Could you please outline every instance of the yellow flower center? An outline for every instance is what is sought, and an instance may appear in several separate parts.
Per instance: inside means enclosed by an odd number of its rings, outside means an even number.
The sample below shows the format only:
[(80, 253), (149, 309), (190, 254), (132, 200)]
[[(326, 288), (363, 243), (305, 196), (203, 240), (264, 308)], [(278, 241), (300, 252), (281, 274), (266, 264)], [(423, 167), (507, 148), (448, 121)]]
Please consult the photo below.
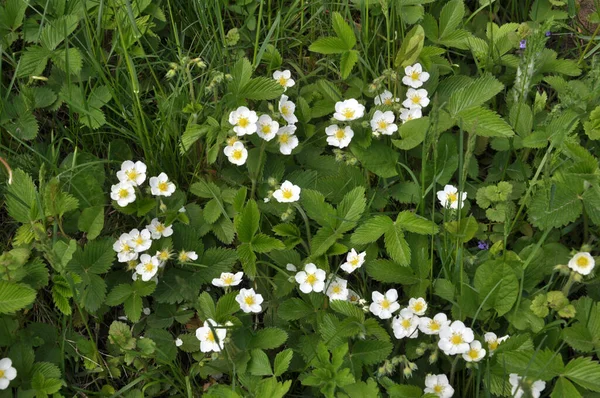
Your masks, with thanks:
[(285, 133), (281, 135), (280, 135), (278, 139), (281, 144), (287, 144), (289, 140), (289, 134)]
[(416, 95), (411, 98), (411, 99), (414, 104), (419, 104), (421, 100), (422, 99), (418, 96)]
[(164, 251), (159, 252), (158, 257), (160, 260), (164, 261), (168, 260), (170, 256), (169, 257), (169, 252), (166, 250), (162, 250)]
[(234, 281), (234, 280), (233, 276), (229, 275), (222, 278), (222, 279), (225, 285), (231, 285)]
[(249, 121), (247, 117), (242, 117), (238, 119), (238, 125), (243, 128), (247, 127), (249, 125)]
[(335, 138), (337, 138), (339, 140), (343, 139), (346, 135), (347, 134), (343, 132), (345, 131), (341, 129), (337, 129), (339, 130), (335, 132)]
[(383, 309), (387, 309), (390, 307), (391, 303), (390, 302), (387, 298), (385, 299), (381, 302), (381, 306)]
[(136, 170), (134, 169), (132, 169), (126, 172), (127, 177), (131, 180), (135, 180), (137, 178), (138, 174)]
[(129, 193), (127, 189), (123, 188), (122, 187), (119, 191), (119, 197), (121, 198), (125, 198), (129, 196)]
[(315, 274), (309, 274), (306, 279), (306, 282), (312, 285), (317, 281), (317, 276), (316, 278)]
[(349, 301), (352, 302), (356, 302), (360, 299), (358, 298), (360, 297), (353, 295), (349, 297)]
[(209, 341), (214, 343), (215, 342), (215, 338), (213, 332), (211, 331), (209, 331), (206, 336), (206, 339)]
[(471, 359), (475, 360), (478, 359), (479, 355), (479, 351), (475, 349), (471, 349), (470, 351), (469, 349), (468, 355)]
[(0, 370), (0, 379), (4, 377), (5, 371), (4, 370)]
[(261, 130), (263, 134), (271, 134), (271, 126), (267, 124), (262, 126)]
[(423, 310), (424, 306), (422, 302), (416, 302), (414, 306), (413, 305), (413, 309), (415, 312), (419, 312)]
[(187, 254), (188, 253), (182, 252), (179, 256), (179, 260), (183, 262), (187, 261), (189, 258)]
[(145, 264), (144, 268), (146, 272), (152, 272), (154, 268), (154, 265), (152, 263), (149, 263)]
[(454, 345), (458, 345), (463, 343), (464, 341), (462, 335), (460, 334), (454, 333), (450, 339), (450, 342)]
[(401, 324), (403, 328), (407, 329), (411, 327), (411, 323), (410, 319), (403, 319), (401, 323)]
[(155, 226), (157, 232), (161, 233), (165, 230), (165, 226), (161, 223), (160, 223), (156, 225), (156, 228)]
[(288, 79), (284, 78), (286, 77), (281, 76), (278, 80), (278, 82), (281, 86), (285, 87), (287, 84)]
[(354, 266), (357, 266), (359, 261), (358, 257), (354, 257), (353, 259), (349, 261), (350, 264)]
[(292, 191), (289, 189), (284, 189), (283, 188), (282, 193), (283, 198), (287, 199), (291, 199), (293, 195)]
[(440, 329), (440, 325), (437, 321), (433, 320), (432, 319), (429, 323), (429, 329), (433, 331), (436, 331)]
[(139, 236), (135, 239), (135, 243), (138, 245), (142, 245), (144, 242), (143, 237), (141, 235), (137, 235)]
[(455, 193), (448, 193), (447, 195), (447, 199), (452, 203), (456, 202), (458, 198), (457, 194)]
[(252, 296), (246, 296), (244, 300), (247, 305), (254, 305), (254, 297)]
[(587, 267), (590, 263), (587, 257), (581, 256), (576, 260), (576, 262), (578, 266), (583, 268)]
[(488, 346), (491, 352), (497, 349), (499, 345), (499, 342), (496, 340), (488, 342)]
[(433, 388), (434, 392), (437, 394), (439, 394), (443, 392), (443, 387), (440, 385), (435, 385)]
[(383, 101), (385, 105), (392, 105), (392, 100), (391, 98), (387, 98)]
[(168, 190), (168, 184), (165, 180), (164, 182), (159, 182), (157, 186), (160, 191), (164, 192)]
[(388, 123), (385, 121), (382, 120), (378, 122), (378, 125), (377, 123), (379, 129), (386, 129), (388, 127)]
[(288, 115), (290, 111), (288, 106), (286, 105), (285, 105), (281, 107), (281, 113), (286, 116)]
[(122, 247), (122, 251), (128, 252), (126, 251), (131, 251), (132, 248), (127, 244), (123, 244)]
[(411, 77), (412, 80), (419, 80), (420, 74), (419, 72), (415, 71), (413, 71), (410, 77)]
[(138, 264), (136, 260), (132, 260), (127, 262), (127, 269), (128, 271), (133, 270), (136, 268), (137, 264)]
[(339, 285), (335, 285), (332, 289), (332, 292), (336, 294), (337, 294), (341, 293), (342, 289)]
[(237, 149), (232, 152), (231, 157), (236, 160), (240, 160), (242, 157), (243, 156), (242, 151), (241, 149)]
[(342, 112), (343, 116), (347, 119), (350, 119), (354, 117), (355, 112), (353, 109), (347, 108)]

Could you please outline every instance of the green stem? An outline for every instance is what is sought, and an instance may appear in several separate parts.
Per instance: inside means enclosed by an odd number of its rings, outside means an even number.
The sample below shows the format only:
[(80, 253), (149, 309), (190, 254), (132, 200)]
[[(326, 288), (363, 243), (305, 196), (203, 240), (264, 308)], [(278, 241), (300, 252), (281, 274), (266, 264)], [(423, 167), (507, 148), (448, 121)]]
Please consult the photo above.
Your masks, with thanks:
[(294, 206), (298, 211), (302, 217), (304, 221), (306, 230), (307, 240), (307, 245), (310, 252), (311, 247), (310, 247), (312, 239), (311, 237), (309, 220), (306, 214), (299, 204), (297, 203), (298, 202), (294, 203)]

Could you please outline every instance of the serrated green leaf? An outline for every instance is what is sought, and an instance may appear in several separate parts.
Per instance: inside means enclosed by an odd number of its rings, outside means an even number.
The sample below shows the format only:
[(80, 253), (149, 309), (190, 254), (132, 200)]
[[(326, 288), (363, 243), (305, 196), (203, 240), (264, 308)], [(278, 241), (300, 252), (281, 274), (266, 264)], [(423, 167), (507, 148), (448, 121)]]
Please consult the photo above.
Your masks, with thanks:
[(366, 365), (371, 365), (379, 363), (385, 360), (392, 351), (394, 345), (390, 342), (370, 340), (365, 340), (361, 341), (357, 341), (353, 346), (351, 350), (353, 360), (357, 360)]
[(410, 211), (403, 211), (398, 214), (396, 221), (396, 225), (400, 226), (402, 230), (419, 234), (426, 235), (424, 234), (431, 235), (435, 234), (439, 232), (439, 227), (435, 223), (416, 214)]
[(411, 251), (405, 238), (402, 229), (399, 225), (394, 224), (384, 235), (385, 246), (389, 256), (396, 262), (401, 265), (406, 266), (410, 265)]
[(358, 245), (362, 244), (366, 244), (374, 242), (380, 238), (385, 232), (393, 226), (393, 221), (387, 216), (375, 216), (365, 221), (360, 224), (351, 237), (351, 242)]
[(354, 50), (350, 50), (342, 53), (340, 66), (340, 74), (343, 79), (347, 79), (355, 65), (358, 61), (359, 55), (358, 51)]
[(420, 282), (410, 267), (403, 266), (390, 260), (377, 259), (375, 260), (367, 260), (365, 266), (367, 274), (372, 278), (383, 283), (398, 283), (406, 285), (414, 284)]
[(31, 177), (26, 173), (18, 168), (13, 171), (13, 183), (7, 186), (5, 201), (8, 213), (10, 217), (22, 223), (29, 223), (30, 219), (30, 214), (40, 214), (35, 219), (41, 218), (41, 214), (38, 212), (31, 212), (31, 209), (37, 209), (37, 190)]
[(252, 239), (251, 244), (252, 250), (257, 253), (265, 253), (269, 252), (273, 250), (281, 250), (285, 248), (285, 245), (281, 241), (277, 239), (264, 234), (258, 234)]
[(461, 121), (461, 127), (470, 133), (486, 137), (512, 137), (514, 133), (509, 124), (505, 121), (494, 111), (481, 107), (474, 107), (460, 111), (457, 115)]
[(284, 344), (288, 337), (288, 334), (283, 330), (278, 328), (272, 327), (268, 327), (258, 331), (251, 339), (249, 343), (249, 348), (256, 348), (265, 350), (272, 349), (276, 348)]
[(293, 350), (289, 348), (278, 353), (275, 358), (273, 367), (274, 371), (274, 376), (278, 377), (284, 374), (288, 369), (290, 364), (293, 357)]
[(566, 365), (563, 374), (563, 376), (582, 387), (589, 390), (600, 392), (600, 364), (589, 357), (580, 357), (572, 360)]
[(309, 47), (309, 51), (316, 52), (322, 54), (339, 54), (343, 53), (347, 51), (346, 44), (343, 40), (337, 37), (322, 37), (313, 42)]
[(98, 237), (104, 225), (104, 208), (101, 206), (92, 206), (84, 209), (79, 217), (78, 222), (78, 229), (83, 232), (87, 232), (87, 239), (93, 240)]
[(260, 215), (257, 204), (254, 200), (249, 200), (242, 212), (235, 217), (235, 227), (239, 240), (246, 243), (250, 242), (258, 230), (259, 227)]
[(490, 74), (484, 74), (484, 75), (474, 80), (452, 93), (449, 100), (448, 109), (451, 115), (455, 117), (459, 115), (459, 113), (467, 109), (480, 106), (494, 97), (504, 88), (503, 84)]
[(4, 281), (0, 281), (0, 313), (3, 314), (13, 313), (20, 310), (33, 303), (36, 297), (36, 292), (30, 287), (24, 284), (12, 283)]
[(502, 261), (491, 260), (480, 265), (475, 274), (474, 285), (479, 293), (479, 298), (484, 308), (493, 308), (497, 311), (499, 316), (506, 314), (512, 307), (517, 300), (519, 285), (517, 278), (509, 265)]
[(570, 381), (563, 377), (559, 377), (550, 396), (552, 398), (581, 398), (582, 396), (575, 387)]
[(343, 41), (345, 45), (345, 49), (350, 50), (355, 46), (356, 42), (356, 38), (354, 32), (352, 28), (344, 19), (339, 12), (333, 12), (332, 15), (332, 22), (333, 28), (337, 36)]
[(284, 90), (282, 86), (278, 82), (273, 79), (262, 77), (258, 77), (249, 81), (239, 92), (239, 97), (252, 100), (270, 100), (278, 98), (283, 94)]
[(313, 308), (308, 304), (302, 300), (298, 298), (293, 298), (285, 301), (279, 306), (278, 312), (278, 316), (284, 320), (289, 321), (300, 319), (308, 316), (313, 313)]
[(447, 3), (442, 9), (440, 13), (439, 24), (439, 39), (445, 38), (455, 31), (462, 20), (465, 13), (465, 8), (463, 0), (452, 0)]
[(273, 374), (268, 356), (265, 352), (259, 349), (255, 349), (251, 351), (251, 359), (248, 365), (248, 370), (252, 375), (257, 376), (265, 376)]

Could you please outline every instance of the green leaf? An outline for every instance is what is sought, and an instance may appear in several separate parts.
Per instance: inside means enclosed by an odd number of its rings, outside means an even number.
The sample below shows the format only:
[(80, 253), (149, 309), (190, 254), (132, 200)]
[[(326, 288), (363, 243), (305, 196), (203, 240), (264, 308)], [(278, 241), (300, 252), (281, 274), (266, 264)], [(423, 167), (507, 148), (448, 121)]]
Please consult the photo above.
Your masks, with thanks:
[(260, 215), (257, 204), (254, 200), (249, 200), (244, 209), (244, 210), (235, 217), (235, 227), (239, 240), (243, 242), (250, 242), (258, 230), (259, 227)]
[(31, 386), (35, 391), (37, 396), (46, 397), (57, 392), (61, 389), (62, 385), (62, 381), (58, 379), (52, 378), (46, 378), (43, 374), (39, 373), (35, 373), (31, 379)]
[(531, 350), (522, 350), (503, 353), (498, 353), (498, 366), (503, 374), (516, 373), (523, 376), (528, 376), (534, 379), (539, 379), (548, 381), (562, 373), (564, 368), (561, 356), (548, 349), (535, 351)]
[(345, 386), (343, 388), (350, 398), (376, 397), (380, 397), (380, 392), (376, 382), (370, 377), (366, 382), (360, 381), (356, 383)]
[(239, 292), (235, 291), (224, 295), (220, 297), (216, 305), (215, 313), (216, 317), (215, 321), (219, 322), (240, 309), (239, 305), (235, 299)]
[(572, 360), (567, 364), (562, 375), (585, 389), (600, 392), (600, 364), (589, 357), (580, 357)]
[(309, 47), (309, 51), (316, 52), (322, 54), (339, 54), (343, 53), (348, 50), (346, 47), (346, 43), (342, 39), (335, 37), (321, 37), (312, 43)]
[(425, 34), (423, 27), (420, 25), (415, 25), (406, 35), (395, 58), (394, 65), (396, 68), (401, 67), (405, 67), (414, 64), (423, 49)]
[(272, 375), (273, 373), (267, 354), (263, 351), (259, 349), (255, 349), (251, 351), (251, 359), (248, 365), (248, 370), (252, 375), (257, 376), (261, 376)]
[(389, 178), (397, 175), (396, 167), (399, 157), (399, 153), (384, 142), (379, 140), (372, 142), (371, 146), (367, 149), (353, 143), (350, 146), (352, 153), (360, 162), (365, 168), (383, 178)]
[(39, 46), (28, 46), (21, 57), (19, 67), (17, 71), (17, 77), (37, 76), (41, 75), (46, 66), (52, 52)]
[(131, 322), (138, 322), (141, 317), (143, 307), (143, 303), (141, 297), (137, 295), (133, 294), (125, 299), (124, 304), (124, 310), (125, 314)]
[(36, 297), (36, 291), (30, 287), (24, 284), (12, 283), (4, 281), (0, 281), (0, 313), (2, 314), (13, 313), (20, 310), (33, 303)]
[(577, 389), (570, 381), (563, 377), (559, 377), (557, 381), (554, 386), (551, 396), (551, 398), (581, 398), (582, 396)]
[[(37, 210), (37, 190), (31, 177), (26, 173), (20, 169), (15, 169), (13, 172), (13, 183), (7, 186), (5, 201), (8, 213), (10, 217), (22, 223), (29, 223), (31, 214), (39, 214), (33, 219), (36, 220), (42, 217)], [(31, 210), (35, 208), (35, 212)]]
[(105, 303), (110, 306), (115, 306), (123, 303), (127, 298), (133, 294), (133, 290), (131, 284), (121, 284), (114, 287), (111, 292), (107, 295)]
[(252, 72), (252, 67), (250, 61), (246, 58), (240, 58), (236, 63), (232, 71), (232, 80), (229, 84), (230, 90), (237, 96), (242, 89), (250, 80)]
[(393, 221), (387, 216), (374, 216), (364, 222), (356, 229), (351, 238), (352, 243), (358, 245), (371, 243), (377, 240), (388, 230), (393, 226)]
[(249, 343), (249, 348), (268, 349), (273, 349), (278, 347), (285, 343), (289, 335), (283, 330), (278, 328), (272, 327), (268, 327), (258, 331), (251, 339)]
[(392, 143), (397, 147), (403, 150), (409, 150), (414, 148), (423, 142), (430, 125), (428, 116), (424, 116), (424, 117), (407, 121), (400, 126), (398, 133), (401, 138), (400, 140), (396, 139), (392, 139)]
[(284, 89), (278, 82), (273, 79), (264, 77), (259, 77), (251, 80), (239, 91), (239, 97), (252, 100), (270, 100), (278, 98), (284, 93)]
[(136, 339), (132, 337), (131, 331), (128, 325), (122, 322), (117, 321), (113, 321), (109, 329), (109, 341), (120, 348), (126, 350), (133, 350), (136, 346)]
[(216, 319), (216, 308), (214, 302), (212, 298), (208, 292), (203, 292), (198, 299), (198, 306), (202, 319), (210, 318), (211, 319)]
[(512, 307), (517, 299), (519, 288), (519, 284), (517, 278), (509, 265), (502, 261), (491, 260), (480, 265), (475, 274), (474, 285), (478, 291), (480, 301), (484, 304), (484, 308), (493, 308), (497, 311), (499, 316), (506, 314)]
[(345, 49), (349, 50), (353, 48), (356, 44), (356, 38), (354, 32), (352, 28), (344, 19), (339, 12), (333, 12), (332, 15), (332, 20), (333, 28), (337, 36), (343, 41), (345, 45)]
[(600, 185), (594, 185), (587, 189), (582, 196), (584, 206), (587, 214), (592, 222), (597, 225), (600, 225)]
[(403, 266), (407, 266), (410, 264), (411, 254), (410, 248), (404, 237), (404, 234), (400, 225), (395, 224), (385, 233), (384, 237), (385, 247), (391, 259)]
[(551, 228), (558, 228), (573, 222), (582, 214), (582, 204), (578, 194), (570, 184), (547, 181), (538, 187), (529, 205), (529, 209), (528, 214), (530, 222), (537, 228), (544, 230)]
[(104, 208), (101, 206), (92, 206), (84, 209), (79, 217), (78, 222), (78, 229), (83, 232), (87, 232), (87, 240), (93, 240), (98, 237), (104, 225)]
[(356, 63), (358, 61), (359, 55), (358, 51), (354, 50), (350, 50), (343, 53), (341, 57), (340, 70), (340, 74), (343, 79), (347, 79), (350, 74)]
[(420, 282), (410, 267), (403, 266), (393, 261), (381, 259), (367, 261), (365, 265), (367, 274), (372, 278), (380, 282), (387, 283), (398, 283), (406, 285), (414, 284)]
[(87, 273), (96, 274), (102, 274), (107, 272), (111, 267), (115, 257), (115, 253), (112, 247), (114, 241), (110, 238), (104, 238), (88, 242), (83, 249), (78, 247), (72, 259), (69, 263), (67, 268), (71, 271), (79, 273), (83, 278)]
[(439, 232), (439, 227), (433, 222), (410, 211), (403, 211), (398, 214), (396, 221), (396, 225), (400, 226), (402, 230), (415, 233), (424, 235), (425, 234), (431, 235), (435, 234)]
[(309, 218), (313, 219), (320, 225), (334, 227), (336, 223), (335, 216), (336, 218), (336, 212), (332, 206), (328, 203), (326, 203), (323, 194), (315, 190), (303, 189), (300, 201)]
[(297, 298), (292, 298), (283, 302), (279, 307), (278, 312), (278, 316), (284, 320), (289, 321), (301, 319), (311, 315), (314, 311), (312, 307), (301, 299)]
[(462, 122), (461, 127), (470, 133), (486, 137), (512, 137), (514, 133), (509, 124), (504, 121), (495, 111), (480, 107), (473, 107), (459, 112), (458, 115)]
[(82, 293), (81, 298), (82, 307), (92, 313), (97, 311), (103, 303), (106, 295), (106, 284), (103, 279), (99, 276), (95, 274), (88, 274), (88, 282), (84, 285), (85, 287)]
[(442, 9), (440, 14), (439, 25), (439, 40), (447, 37), (456, 30), (458, 26), (461, 22), (465, 13), (465, 9), (464, 5), (463, 0), (452, 0), (445, 5)]
[(392, 342), (369, 340), (358, 340), (353, 346), (351, 350), (353, 360), (357, 360), (366, 365), (372, 365), (384, 361), (392, 351), (393, 347)]
[(251, 242), (251, 246), (253, 251), (259, 253), (265, 253), (269, 252), (273, 250), (281, 250), (285, 248), (285, 245), (281, 241), (277, 239), (264, 234), (259, 234), (253, 237)]
[(275, 358), (274, 363), (274, 376), (278, 377), (284, 374), (288, 369), (290, 364), (293, 357), (293, 350), (289, 348), (278, 353)]
[(341, 234), (346, 232), (355, 227), (366, 207), (365, 188), (361, 186), (355, 188), (346, 194), (340, 203), (337, 207), (336, 232)]
[(476, 220), (473, 216), (469, 216), (468, 218), (463, 218), (459, 221), (453, 221), (444, 223), (444, 227), (453, 237), (458, 238), (462, 242), (467, 242), (474, 238), (476, 233), (479, 229), (479, 225)]
[(505, 88), (503, 84), (490, 74), (484, 74), (484, 75), (474, 80), (452, 93), (449, 100), (448, 107), (450, 114), (454, 117), (458, 116), (459, 113), (470, 108), (480, 106), (494, 97)]
[(46, 24), (41, 33), (40, 40), (42, 45), (48, 50), (52, 51), (77, 28), (79, 18), (75, 15), (66, 15), (56, 19), (50, 23)]
[(222, 204), (216, 199), (211, 199), (205, 204), (203, 213), (204, 219), (208, 224), (213, 224), (222, 216), (221, 210)]
[(81, 72), (83, 64), (83, 57), (79, 49), (75, 48), (69, 48), (67, 49), (55, 50), (51, 56), (51, 59), (57, 67), (61, 69), (62, 71), (67, 72), (72, 75), (77, 75)]
[(330, 300), (330, 307), (335, 311), (341, 314), (345, 315), (349, 317), (354, 317), (362, 323), (363, 321), (364, 323), (365, 315), (361, 308), (356, 305), (346, 301), (340, 300)]

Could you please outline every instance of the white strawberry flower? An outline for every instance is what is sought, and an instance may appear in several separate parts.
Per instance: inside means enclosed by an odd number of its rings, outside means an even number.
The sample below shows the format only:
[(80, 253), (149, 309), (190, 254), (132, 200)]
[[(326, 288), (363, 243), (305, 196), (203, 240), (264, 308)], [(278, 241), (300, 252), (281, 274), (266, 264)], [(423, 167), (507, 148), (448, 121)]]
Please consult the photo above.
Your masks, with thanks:
[(418, 88), (422, 86), (424, 82), (428, 80), (430, 76), (428, 72), (423, 72), (422, 67), (420, 63), (417, 63), (412, 66), (405, 67), (405, 75), (402, 79), (402, 83), (413, 88)]
[(235, 133), (239, 136), (247, 135), (251, 135), (257, 131), (257, 125), (258, 117), (255, 111), (250, 110), (244, 106), (240, 106), (234, 111), (230, 112), (229, 117), (229, 123), (234, 126), (233, 129)]
[(238, 166), (245, 164), (248, 156), (248, 152), (241, 141), (237, 141), (230, 145), (226, 146), (224, 149), (224, 153), (228, 158), (230, 162)]
[(317, 268), (315, 264), (311, 263), (305, 264), (305, 266), (303, 271), (298, 272), (295, 276), (296, 282), (300, 285), (300, 289), (303, 293), (307, 294), (311, 292), (322, 292), (325, 285), (326, 273), (324, 270)]
[(279, 123), (273, 120), (270, 116), (265, 114), (260, 116), (257, 123), (257, 135), (266, 141), (270, 141), (275, 137), (277, 132), (279, 129)]
[(421, 108), (408, 108), (410, 109), (401, 108), (400, 111), (400, 118), (403, 122), (404, 123), (411, 120), (418, 119), (422, 117), (422, 112)]
[(15, 379), (17, 375), (17, 371), (12, 365), (12, 360), (9, 358), (4, 358), (0, 360), (0, 390), (3, 390), (7, 389), (11, 381)]
[(151, 313), (151, 309), (147, 307), (144, 307), (142, 311), (144, 315), (149, 316)]
[(423, 89), (416, 89), (410, 88), (407, 92), (407, 99), (401, 104), (406, 108), (424, 108), (428, 106), (430, 102), (427, 90)]
[(151, 177), (149, 181), (150, 186), (152, 195), (159, 196), (165, 196), (167, 197), (172, 195), (176, 188), (174, 183), (170, 182), (166, 173), (162, 172), (156, 177)]
[(121, 168), (116, 175), (120, 182), (128, 182), (135, 186), (140, 186), (144, 182), (146, 178), (146, 174), (147, 166), (143, 162), (139, 161), (135, 162), (127, 160), (122, 163)]
[(568, 267), (582, 275), (587, 275), (591, 273), (595, 266), (595, 261), (589, 252), (579, 252), (570, 259), (568, 263)]
[[(459, 195), (458, 190), (455, 186), (449, 185), (445, 185), (444, 190), (437, 192), (437, 197), (441, 204), (444, 208), (457, 209), (459, 208)], [(467, 196), (467, 192), (462, 192), (460, 202), (460, 206), (462, 209)]]
[(370, 122), (372, 130), (381, 134), (387, 135), (391, 135), (398, 130), (398, 126), (394, 123), (395, 119), (394, 113), (392, 111), (388, 111), (384, 112), (377, 110), (374, 114)]
[(241, 310), (246, 313), (260, 313), (262, 310), (261, 304), (263, 303), (263, 298), (261, 294), (257, 294), (253, 289), (243, 289), (243, 287), (235, 298), (236, 302), (240, 305)]
[(462, 321), (453, 321), (450, 325), (443, 328), (442, 329), (439, 334), (440, 339), (437, 346), (447, 355), (463, 354), (469, 351), (470, 344), (474, 339), (474, 335), (472, 329), (466, 327)]
[(358, 268), (359, 268), (365, 263), (366, 252), (358, 253), (353, 247), (347, 255), (346, 262), (341, 265), (341, 269), (349, 273), (351, 273)]
[(420, 316), (424, 315), (428, 307), (427, 302), (422, 298), (420, 297), (416, 299), (414, 298), (410, 298), (408, 308), (415, 314)]
[(399, 315), (393, 318), (392, 323), (392, 327), (394, 335), (397, 339), (408, 338), (414, 338), (418, 337), (419, 317), (414, 314), (409, 308), (405, 308), (400, 311)]
[(173, 233), (172, 225), (166, 226), (156, 218), (154, 218), (149, 225), (145, 226), (150, 232), (153, 239), (159, 239), (162, 237), (170, 237)]
[(348, 99), (348, 100), (337, 102), (335, 105), (335, 112), (333, 116), (336, 120), (341, 121), (351, 121), (363, 117), (366, 108), (355, 99)]
[(183, 344), (183, 340), (181, 338), (177, 338), (175, 341), (175, 345), (178, 347), (182, 346)]
[(468, 351), (462, 355), (463, 359), (468, 362), (478, 362), (485, 357), (486, 350), (482, 348), (482, 345), (480, 341), (475, 340), (470, 343), (470, 347)]
[(377, 316), (381, 319), (388, 319), (392, 317), (392, 314), (400, 308), (400, 304), (397, 302), (398, 294), (396, 289), (390, 289), (384, 294), (376, 291), (372, 292), (372, 298), (373, 302), (370, 304), (369, 309), (373, 314)]
[(342, 148), (347, 147), (350, 143), (354, 135), (354, 133), (350, 126), (346, 126), (344, 129), (336, 124), (328, 126), (325, 130), (327, 137), (327, 143), (332, 146)]
[(454, 389), (449, 383), (447, 376), (443, 374), (436, 375), (428, 374), (425, 380), (425, 387), (424, 391), (427, 395), (429, 393), (437, 395), (440, 398), (451, 398), (454, 393)]
[(294, 134), (296, 130), (296, 125), (288, 125), (280, 128), (277, 133), (277, 139), (280, 146), (280, 152), (285, 155), (290, 155), (293, 149), (297, 147), (299, 142), (297, 137)]
[(278, 202), (282, 203), (286, 203), (295, 202), (299, 200), (301, 191), (300, 187), (291, 183), (291, 182), (286, 180), (282, 184), (279, 189), (273, 192), (273, 196)]
[(129, 232), (129, 241), (126, 243), (130, 246), (133, 247), (134, 251), (139, 253), (145, 251), (149, 249), (152, 243), (151, 234), (149, 230), (145, 229), (141, 231), (134, 229)]
[(489, 356), (492, 356), (495, 350), (497, 349), (499, 345), (510, 337), (509, 335), (506, 335), (502, 337), (498, 338), (498, 336), (494, 333), (492, 332), (488, 332), (484, 334), (484, 339), (487, 344), (487, 345), (489, 352)]
[(336, 277), (329, 281), (328, 287), (326, 293), (330, 300), (347, 300), (348, 298), (347, 280)]
[(200, 346), (201, 352), (220, 352), (223, 348), (227, 332), (227, 330), (213, 320), (211, 319), (207, 319), (202, 326), (196, 330), (196, 336), (199, 341), (200, 339)]
[(444, 313), (437, 313), (433, 318), (423, 317), (419, 318), (419, 330), (424, 333), (428, 335), (438, 335), (440, 331), (444, 328), (449, 326), (451, 322)]
[(286, 91), (288, 87), (292, 87), (295, 85), (295, 81), (291, 78), (291, 73), (289, 70), (279, 71), (280, 70), (273, 72), (273, 79), (277, 81)]
[(384, 92), (374, 98), (374, 104), (377, 105), (391, 105), (395, 102), (400, 102), (400, 98), (394, 98), (393, 94), (390, 91), (386, 90)]
[(295, 265), (291, 263), (288, 263), (286, 266), (286, 270), (287, 270), (291, 272), (297, 272), (297, 269)]
[(194, 251), (187, 251), (183, 250), (179, 253), (178, 258), (178, 260), (183, 263), (187, 262), (191, 262), (197, 260), (198, 256), (196, 252)]
[(284, 120), (289, 124), (294, 124), (298, 122), (298, 118), (294, 115), (296, 106), (293, 102), (289, 100), (289, 97), (283, 94), (279, 101), (278, 108), (280, 113)]
[(111, 186), (111, 199), (115, 200), (119, 206), (124, 207), (136, 200), (135, 190), (132, 184), (128, 182), (118, 182), (120, 183)]
[(138, 254), (130, 243), (131, 237), (128, 233), (123, 233), (113, 245), (113, 249), (117, 254), (119, 262), (124, 263), (134, 260), (138, 259)]
[[(546, 383), (541, 380), (534, 381), (520, 376), (517, 374), (513, 373), (509, 375), (509, 382), (512, 386), (511, 391), (511, 396), (514, 398), (519, 398), (526, 397), (539, 398), (542, 391), (546, 388)], [(529, 392), (526, 396), (525, 394), (526, 389)]]
[(152, 279), (156, 274), (159, 268), (159, 260), (155, 256), (151, 256), (147, 254), (142, 254), (140, 257), (140, 263), (136, 268), (136, 273), (141, 277), (143, 281), (148, 281)]
[(212, 280), (212, 284), (217, 287), (223, 287), (236, 286), (240, 284), (242, 280), (243, 276), (243, 272), (238, 272), (234, 274), (233, 273), (223, 272), (219, 278), (215, 278)]

